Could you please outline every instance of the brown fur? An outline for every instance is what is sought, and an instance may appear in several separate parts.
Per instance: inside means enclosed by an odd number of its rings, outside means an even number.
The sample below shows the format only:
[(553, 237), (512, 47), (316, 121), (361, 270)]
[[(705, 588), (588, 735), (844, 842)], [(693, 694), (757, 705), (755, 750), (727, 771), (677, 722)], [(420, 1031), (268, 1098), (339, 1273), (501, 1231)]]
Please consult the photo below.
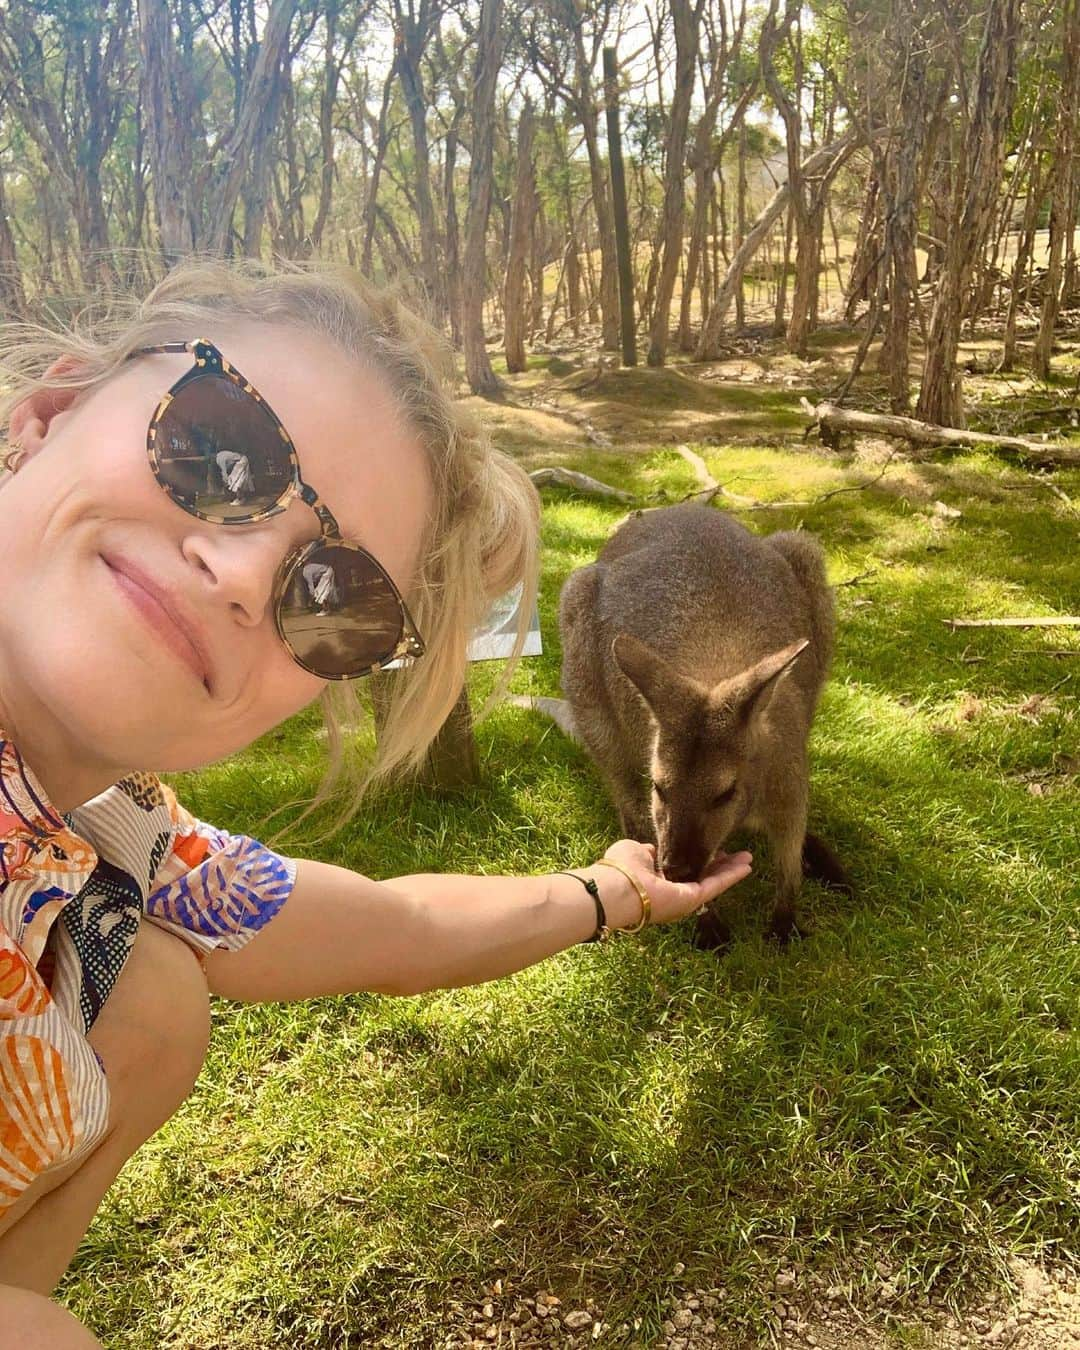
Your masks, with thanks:
[[(560, 600), (564, 692), (572, 708), (575, 727), (608, 781), (626, 836), (657, 843), (659, 867), (672, 879), (697, 879), (734, 831), (763, 832), (770, 840), (777, 882), (771, 931), (783, 941), (796, 931), (795, 906), (803, 872), (808, 790), (807, 743), (813, 715), (827, 673), (834, 633), (834, 608), (819, 544), (802, 531), (756, 536), (720, 510), (689, 504), (644, 513), (625, 521), (594, 562), (570, 575)], [(716, 916), (702, 916), (698, 936), (710, 946), (720, 940)], [(804, 860), (816, 868), (824, 852), (844, 875), (825, 846), (813, 838)]]

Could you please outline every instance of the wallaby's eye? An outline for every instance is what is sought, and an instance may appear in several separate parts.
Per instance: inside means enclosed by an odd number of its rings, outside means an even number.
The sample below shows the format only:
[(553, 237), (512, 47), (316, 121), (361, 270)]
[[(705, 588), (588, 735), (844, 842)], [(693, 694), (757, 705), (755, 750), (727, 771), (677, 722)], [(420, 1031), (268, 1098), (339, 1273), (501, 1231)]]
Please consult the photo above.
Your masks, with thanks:
[(711, 805), (714, 809), (719, 808), (729, 803), (734, 797), (736, 793), (736, 785), (732, 784), (729, 788), (715, 796), (712, 800)]
[(667, 796), (665, 790), (657, 783), (653, 780), (652, 785), (652, 789), (661, 802), (667, 802)]

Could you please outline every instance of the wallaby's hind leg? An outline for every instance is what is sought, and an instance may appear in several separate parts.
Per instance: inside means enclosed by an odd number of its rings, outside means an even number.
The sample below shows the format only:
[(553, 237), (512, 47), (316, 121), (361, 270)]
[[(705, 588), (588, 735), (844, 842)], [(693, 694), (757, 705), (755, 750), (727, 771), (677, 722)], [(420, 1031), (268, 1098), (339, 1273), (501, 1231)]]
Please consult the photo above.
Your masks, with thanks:
[(817, 835), (808, 832), (805, 837), (802, 855), (803, 874), (851, 898), (855, 895), (853, 884), (845, 868), (829, 845)]

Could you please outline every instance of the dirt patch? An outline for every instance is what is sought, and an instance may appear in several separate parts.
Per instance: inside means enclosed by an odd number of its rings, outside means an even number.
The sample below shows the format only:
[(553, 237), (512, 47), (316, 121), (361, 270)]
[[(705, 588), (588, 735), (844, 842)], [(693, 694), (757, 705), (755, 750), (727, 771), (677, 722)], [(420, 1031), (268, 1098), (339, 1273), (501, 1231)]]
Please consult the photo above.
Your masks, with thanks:
[(959, 1314), (924, 1299), (922, 1308), (899, 1307), (900, 1293), (886, 1274), (871, 1297), (855, 1302), (850, 1288), (794, 1268), (780, 1271), (775, 1280), (773, 1305), (756, 1336), (725, 1327), (726, 1294), (722, 1287), (689, 1290), (674, 1299), (667, 1310), (659, 1335), (644, 1336), (639, 1324), (609, 1321), (593, 1300), (567, 1301), (544, 1289), (527, 1295), (500, 1280), (488, 1288), (480, 1300), (449, 1304), (445, 1330), (437, 1343), (447, 1350), (485, 1350), (493, 1346), (530, 1350), (582, 1350), (591, 1345), (620, 1345), (632, 1350), (746, 1350), (762, 1342), (791, 1350), (894, 1350), (899, 1345), (937, 1350), (990, 1347), (1012, 1350), (1074, 1350), (1080, 1349), (1080, 1283), (1075, 1275), (1016, 1260), (1012, 1266), (1014, 1289), (1011, 1297), (978, 1302)]
[(727, 361), (692, 368), (692, 373), (673, 365), (662, 369), (610, 367), (607, 359), (593, 362), (563, 378), (512, 377), (506, 384), (506, 398), (500, 402), (469, 398), (461, 401), (483, 421), (498, 445), (526, 458), (541, 450), (563, 452), (585, 448), (654, 450), (658, 444), (743, 440), (769, 444), (802, 432), (807, 419), (798, 402), (803, 393), (813, 397), (814, 364), (787, 358)]

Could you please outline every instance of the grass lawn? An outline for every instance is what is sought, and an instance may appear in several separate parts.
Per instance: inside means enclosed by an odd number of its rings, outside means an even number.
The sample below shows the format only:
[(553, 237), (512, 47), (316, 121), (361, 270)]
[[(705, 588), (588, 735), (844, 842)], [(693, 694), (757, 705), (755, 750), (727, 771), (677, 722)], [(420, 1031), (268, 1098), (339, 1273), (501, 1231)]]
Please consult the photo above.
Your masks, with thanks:
[[(448, 1303), (478, 1299), (492, 1282), (600, 1306), (607, 1345), (654, 1344), (666, 1302), (678, 1288), (722, 1285), (732, 1345), (764, 1344), (773, 1273), (799, 1261), (869, 1292), (880, 1285), (879, 1261), (891, 1267), (898, 1316), (926, 1290), (961, 1299), (977, 1284), (1001, 1282), (1011, 1251), (1068, 1261), (1080, 1255), (1080, 629), (948, 630), (943, 617), (1080, 613), (1080, 472), (1055, 476), (1074, 507), (992, 457), (969, 455), (934, 464), (893, 461), (876, 486), (803, 507), (741, 514), (755, 529), (810, 528), (826, 543), (841, 612), (837, 659), (815, 730), (812, 821), (847, 861), (859, 887), (853, 902), (808, 885), (803, 897), (814, 934), (781, 954), (759, 938), (768, 867), (729, 896), (738, 938), (725, 956), (696, 952), (680, 928), (569, 952), (521, 975), (482, 987), (402, 1000), (360, 995), (276, 1008), (217, 1004), (210, 1060), (192, 1100), (123, 1172), (82, 1248), (62, 1292), (109, 1347), (244, 1350), (443, 1345)], [(482, 785), (455, 798), (380, 794), (317, 856), (379, 876), (422, 870), (542, 871), (592, 860), (614, 836), (615, 818), (587, 758), (540, 716), (506, 707), (481, 727)], [(253, 832), (280, 801), (310, 794), (321, 769), (316, 717), (304, 714), (235, 759), (180, 781), (187, 805), (210, 820)], [(747, 497), (802, 500), (873, 477), (881, 466), (793, 444), (787, 448), (699, 446), (716, 476)], [(558, 693), (557, 592), (568, 571), (592, 558), (623, 512), (554, 491), (545, 498), (544, 656), (527, 663), (514, 684), (521, 692)], [(681, 495), (693, 487), (683, 462), (660, 448), (647, 455), (579, 454), (574, 465), (641, 494)], [(961, 511), (957, 519), (935, 513), (935, 500)], [(492, 672), (474, 670), (478, 696)]]

